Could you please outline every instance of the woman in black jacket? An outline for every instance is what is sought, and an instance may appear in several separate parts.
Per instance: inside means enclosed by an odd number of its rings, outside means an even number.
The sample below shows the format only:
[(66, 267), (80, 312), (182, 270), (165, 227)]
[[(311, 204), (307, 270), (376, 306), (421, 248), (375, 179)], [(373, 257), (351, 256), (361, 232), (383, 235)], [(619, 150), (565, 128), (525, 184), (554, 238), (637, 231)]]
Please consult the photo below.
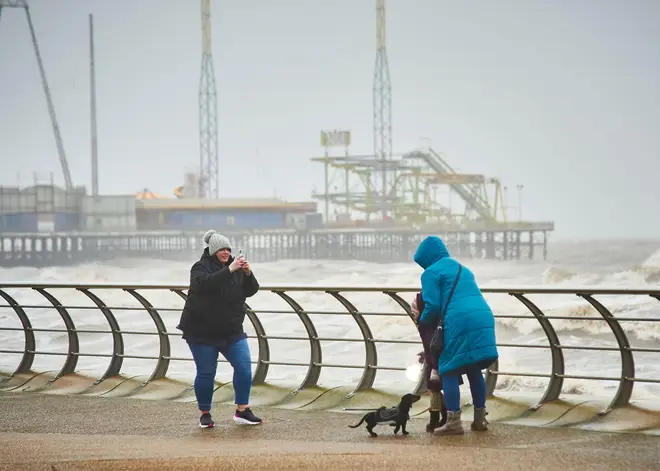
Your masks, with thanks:
[(235, 258), (231, 254), (231, 244), (226, 237), (211, 230), (204, 235), (204, 242), (208, 245), (199, 261), (192, 266), (190, 274), (190, 287), (178, 328), (183, 332), (183, 338), (188, 344), (196, 364), (196, 375), (194, 386), (198, 407), (201, 413), (199, 426), (203, 428), (213, 427), (214, 423), (210, 414), (218, 356), (220, 352), (234, 369), (233, 382), (237, 407), (232, 420), (240, 424), (258, 425), (262, 422), (249, 408), (249, 398), (252, 381), (250, 349), (243, 327), (245, 312), (244, 305), (246, 298), (253, 296), (260, 287), (249, 264), (242, 255)]

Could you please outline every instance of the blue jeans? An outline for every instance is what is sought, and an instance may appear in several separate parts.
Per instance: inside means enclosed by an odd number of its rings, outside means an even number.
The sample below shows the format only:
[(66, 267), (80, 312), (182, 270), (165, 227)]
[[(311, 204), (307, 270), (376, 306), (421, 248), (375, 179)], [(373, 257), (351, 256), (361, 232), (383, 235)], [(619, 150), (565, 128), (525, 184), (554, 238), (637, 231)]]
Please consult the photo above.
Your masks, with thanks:
[(247, 339), (242, 339), (223, 348), (188, 342), (197, 369), (194, 388), (199, 410), (207, 412), (211, 409), (215, 377), (217, 368), (218, 354), (221, 353), (234, 369), (233, 384), (235, 395), (235, 403), (239, 405), (248, 405), (252, 381), (251, 360), (249, 346)]
[[(486, 401), (486, 389), (485, 380), (478, 365), (471, 365), (459, 371), (467, 376), (469, 383), (474, 406), (476, 408), (484, 408)], [(453, 412), (458, 412), (460, 409), (460, 394), (459, 383), (460, 373), (449, 373), (442, 376), (445, 401), (447, 410)]]

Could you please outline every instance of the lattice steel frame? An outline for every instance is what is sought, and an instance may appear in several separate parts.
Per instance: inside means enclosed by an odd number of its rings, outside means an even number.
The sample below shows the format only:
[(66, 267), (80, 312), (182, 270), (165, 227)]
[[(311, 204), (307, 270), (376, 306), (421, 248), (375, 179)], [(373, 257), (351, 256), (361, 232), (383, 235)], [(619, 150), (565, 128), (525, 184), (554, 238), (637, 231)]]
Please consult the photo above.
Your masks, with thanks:
[[(376, 13), (377, 20), (376, 25), (376, 33), (377, 47), (373, 86), (373, 126), (374, 152), (375, 158), (383, 161), (392, 159), (392, 115), (391, 108), (392, 94), (386, 44), (386, 23), (385, 0), (377, 0)], [(379, 187), (384, 202), (388, 195), (388, 173), (385, 161), (382, 166), (376, 173), (376, 177), (380, 174), (380, 182), (375, 182)], [(384, 208), (383, 215), (387, 214)]]
[(200, 196), (210, 198), (218, 198), (219, 194), (218, 179), (218, 134), (217, 111), (217, 97), (216, 84), (212, 54), (211, 11), (210, 0), (201, 0), (202, 38), (202, 57), (199, 96), (200, 157)]

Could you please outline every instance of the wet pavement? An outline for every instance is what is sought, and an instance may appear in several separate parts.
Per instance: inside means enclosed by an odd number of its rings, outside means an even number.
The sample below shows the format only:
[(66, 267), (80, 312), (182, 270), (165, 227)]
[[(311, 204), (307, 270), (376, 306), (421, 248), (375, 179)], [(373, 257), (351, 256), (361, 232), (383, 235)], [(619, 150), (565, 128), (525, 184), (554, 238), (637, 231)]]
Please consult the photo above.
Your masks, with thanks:
[(438, 437), (425, 432), (425, 418), (415, 418), (408, 423), (409, 436), (393, 436), (391, 426), (377, 426), (379, 437), (371, 438), (363, 427), (351, 430), (347, 425), (357, 423), (360, 415), (322, 411), (303, 411), (261, 407), (253, 409), (265, 422), (259, 426), (239, 426), (231, 420), (233, 406), (221, 404), (212, 409), (216, 426), (212, 429), (200, 429), (197, 425), (198, 414), (195, 404), (174, 401), (45, 394), (0, 392), (0, 470), (95, 470), (264, 469), (388, 469), (517, 470), (660, 470), (660, 438), (641, 434), (592, 432), (563, 428), (531, 427), (492, 423), (488, 432), (469, 432), (469, 422), (465, 422), (466, 436)]

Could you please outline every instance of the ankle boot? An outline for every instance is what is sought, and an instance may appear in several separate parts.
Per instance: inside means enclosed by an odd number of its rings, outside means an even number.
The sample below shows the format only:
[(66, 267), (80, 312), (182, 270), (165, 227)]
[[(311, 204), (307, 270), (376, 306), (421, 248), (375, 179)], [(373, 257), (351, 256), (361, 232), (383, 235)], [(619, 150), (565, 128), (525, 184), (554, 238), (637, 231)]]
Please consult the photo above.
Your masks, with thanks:
[(452, 411), (447, 411), (447, 423), (434, 431), (434, 435), (461, 435), (465, 433), (461, 422), (461, 411), (454, 412)]
[[(440, 391), (432, 392), (430, 406), (430, 410), (434, 411), (436, 419), (435, 420), (436, 424), (434, 428), (442, 427), (447, 421), (447, 411), (443, 393)], [(441, 414), (442, 420), (438, 421), (438, 414)]]
[(444, 426), (447, 422), (447, 410), (445, 409), (444, 408), (441, 412), (441, 419), (438, 425), (438, 427)]
[(426, 431), (428, 432), (432, 432), (438, 427), (442, 425), (439, 422), (440, 414), (438, 411), (430, 411), (430, 420), (426, 427)]
[(486, 418), (487, 413), (485, 408), (474, 408), (474, 419), (471, 425), (471, 429), (474, 431), (484, 431), (488, 430), (488, 422)]

